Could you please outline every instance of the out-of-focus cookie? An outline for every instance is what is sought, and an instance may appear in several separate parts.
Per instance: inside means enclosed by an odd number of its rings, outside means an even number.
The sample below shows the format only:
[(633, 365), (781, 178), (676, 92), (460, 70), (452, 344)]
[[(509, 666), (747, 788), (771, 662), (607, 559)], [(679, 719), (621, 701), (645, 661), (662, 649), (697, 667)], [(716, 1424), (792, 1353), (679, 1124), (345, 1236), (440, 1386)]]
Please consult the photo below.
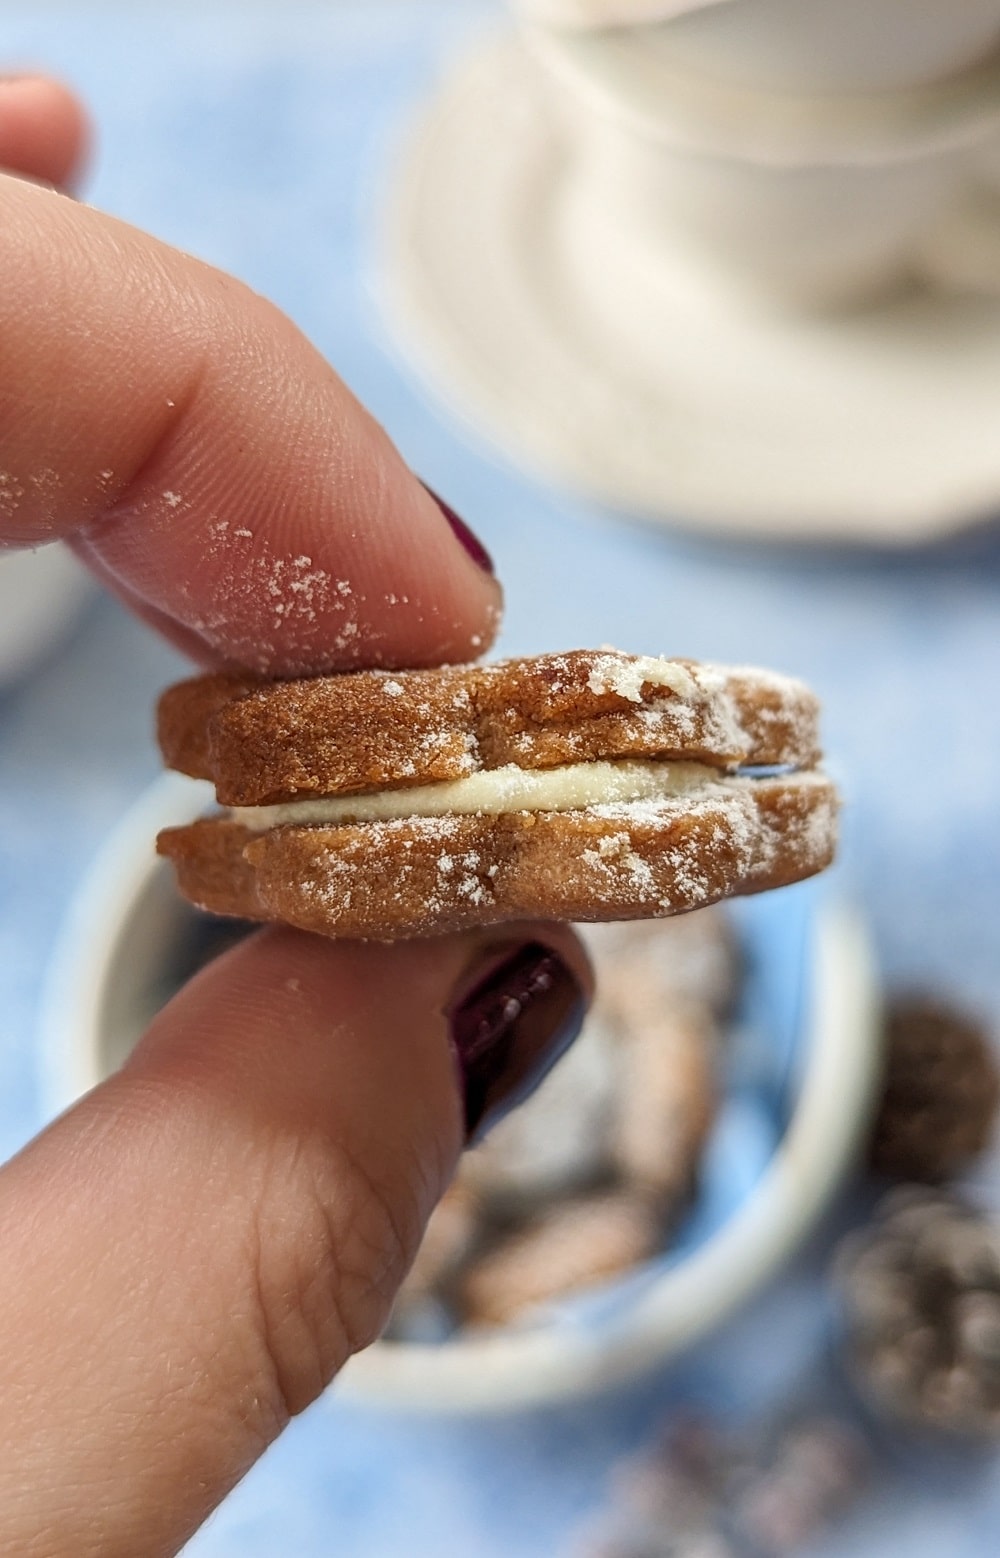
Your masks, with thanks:
[(492, 1130), (484, 1142), (462, 1160), (460, 1180), (474, 1189), (488, 1215), (505, 1219), (528, 1217), (545, 1202), (614, 1182), (633, 1183), (657, 1198), (668, 1220), (683, 1209), (693, 1189), (697, 1166), (716, 1109), (719, 1018), (735, 997), (741, 961), (727, 915), (718, 908), (668, 920), (581, 928), (595, 964), (596, 996), (579, 1039), (534, 1095)]
[(482, 1208), (469, 1184), (456, 1180), (448, 1188), (432, 1213), (416, 1256), (405, 1281), (403, 1291), (411, 1296), (428, 1294), (433, 1291), (445, 1291), (473, 1249), (479, 1237), (482, 1223)]
[(715, 1116), (718, 1088), (716, 1074), (721, 1038), (721, 1017), (735, 999), (740, 959), (725, 913), (712, 909), (666, 921), (590, 927), (584, 931), (599, 973), (596, 1008), (614, 1040), (617, 1078), (615, 1106), (611, 1130), (611, 1160), (617, 1177), (657, 1198), (667, 1218), (677, 1214), (691, 1197), (704, 1144)]
[[(581, 927), (595, 962), (596, 996), (579, 1040), (531, 1098), (464, 1156), (442, 1213), (446, 1229), (455, 1229), (452, 1198), (465, 1191), (459, 1204), (461, 1238), (448, 1244), (448, 1261), (440, 1263), (441, 1234), (432, 1220), (429, 1265), (420, 1261), (397, 1309), (397, 1333), (419, 1338), (441, 1334), (443, 1311), (456, 1323), (552, 1299), (608, 1277), (616, 1249), (627, 1267), (657, 1251), (690, 1202), (718, 1097), (717, 1064), (723, 1042), (723, 1023), (735, 998), (743, 962), (726, 911), (710, 908), (689, 916), (652, 922)], [(471, 1209), (476, 1229), (461, 1228)], [(566, 1239), (558, 1230), (568, 1217)]]
[(731, 920), (724, 907), (716, 906), (661, 920), (594, 924), (580, 927), (584, 939), (601, 972), (600, 1002), (612, 1021), (626, 1020), (638, 1002), (657, 1010), (681, 1000), (708, 1007), (721, 1018), (728, 1014), (737, 996), (743, 975), (743, 956)]
[(625, 1272), (651, 1256), (662, 1242), (662, 1227), (656, 1211), (640, 1197), (627, 1191), (581, 1198), (561, 1204), (499, 1242), (465, 1268), (456, 1290), (460, 1314), (469, 1324), (502, 1325), (511, 1322), (535, 1306), (591, 1286)]
[(600, 1012), (591, 1010), (580, 1037), (527, 1101), (497, 1124), (481, 1144), (465, 1155), (460, 1168), (460, 1181), (474, 1190), (487, 1213), (502, 1219), (530, 1216), (541, 1204), (581, 1192), (608, 1177), (612, 1166), (612, 1122), (619, 1094), (618, 1051), (611, 1036), (600, 1020)]
[(620, 1075), (612, 1134), (612, 1154), (616, 1171), (627, 1182), (655, 1199), (667, 1215), (675, 1215), (686, 1205), (692, 1195), (703, 1148), (715, 1116), (718, 1090), (715, 1073), (718, 1045), (716, 1024), (709, 1009), (690, 1001), (663, 1008), (631, 1024), (619, 1047)]
[(390, 1338), (441, 1340), (454, 1328), (451, 1288), (483, 1236), (483, 1209), (469, 1185), (457, 1180), (450, 1185), (432, 1213), (413, 1264), (398, 1292), (386, 1334)]

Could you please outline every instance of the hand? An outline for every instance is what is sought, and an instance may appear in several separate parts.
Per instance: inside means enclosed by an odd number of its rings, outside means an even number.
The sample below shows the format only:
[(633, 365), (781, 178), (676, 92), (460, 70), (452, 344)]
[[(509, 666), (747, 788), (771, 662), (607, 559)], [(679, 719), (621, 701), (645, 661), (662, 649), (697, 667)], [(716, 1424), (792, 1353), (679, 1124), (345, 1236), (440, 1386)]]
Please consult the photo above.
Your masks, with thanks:
[[(529, 942), (550, 949), (555, 982), (515, 1019), (517, 1044), (543, 1069), (578, 1024), (590, 981), (583, 955), (568, 929), (538, 924), (396, 946), (335, 944), (284, 930), (264, 930), (204, 970), (157, 1019), (130, 1062), (0, 1170), (0, 1550), (11, 1558), (146, 1558), (175, 1552), (286, 1424), (383, 1325), (394, 1293), (464, 1142), (461, 1088), (446, 1013)], [(474, 657), (493, 639), (501, 595), (473, 542), (452, 527), (378, 427), (284, 317), (233, 280), (51, 190), (0, 176), (0, 543), (19, 546), (62, 536), (138, 614), (201, 661), (284, 675), (367, 665), (418, 665)], [(0, 159), (20, 173), (65, 183), (77, 171), (86, 133), (82, 114), (66, 92), (45, 83), (0, 83)], [(497, 1070), (490, 1104), (502, 1104), (506, 1078)]]

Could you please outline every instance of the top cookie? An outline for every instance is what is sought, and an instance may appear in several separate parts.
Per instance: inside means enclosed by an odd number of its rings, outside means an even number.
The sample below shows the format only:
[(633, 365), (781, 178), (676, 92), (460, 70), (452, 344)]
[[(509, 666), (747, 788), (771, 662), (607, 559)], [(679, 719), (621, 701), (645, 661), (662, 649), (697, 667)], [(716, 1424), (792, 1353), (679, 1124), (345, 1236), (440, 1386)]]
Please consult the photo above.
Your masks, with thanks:
[(169, 689), (159, 702), (159, 739), (167, 765), (193, 776), (213, 781), (221, 805), (251, 808), (304, 798), (421, 786), (456, 780), (511, 765), (527, 770), (625, 758), (689, 761), (729, 771), (747, 766), (810, 769), (818, 760), (818, 701), (802, 683), (752, 668), (728, 668), (614, 652), (580, 650), (480, 665), (397, 672), (368, 671), (274, 684), (225, 675), (199, 677)]

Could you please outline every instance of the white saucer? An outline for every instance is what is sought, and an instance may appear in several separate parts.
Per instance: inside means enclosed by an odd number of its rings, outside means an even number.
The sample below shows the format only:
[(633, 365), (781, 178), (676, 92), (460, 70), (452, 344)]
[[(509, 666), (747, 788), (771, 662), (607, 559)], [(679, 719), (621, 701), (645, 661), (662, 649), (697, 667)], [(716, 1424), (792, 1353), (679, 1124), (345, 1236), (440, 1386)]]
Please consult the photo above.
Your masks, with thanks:
[(450, 404), (519, 459), (610, 505), (696, 528), (762, 538), (906, 544), (940, 537), (997, 514), (1000, 501), (1000, 300), (917, 291), (854, 314), (812, 317), (767, 307), (682, 252), (648, 254), (583, 210), (554, 94), (519, 46), (505, 43), (465, 65), (443, 90), (408, 148), (390, 209), (385, 286), (404, 340)]

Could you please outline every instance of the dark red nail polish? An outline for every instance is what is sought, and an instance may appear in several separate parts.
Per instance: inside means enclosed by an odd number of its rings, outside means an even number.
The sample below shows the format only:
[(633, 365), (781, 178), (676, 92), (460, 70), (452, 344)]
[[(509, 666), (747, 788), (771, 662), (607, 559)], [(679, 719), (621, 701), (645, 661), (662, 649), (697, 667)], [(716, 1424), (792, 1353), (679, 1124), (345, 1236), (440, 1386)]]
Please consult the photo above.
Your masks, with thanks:
[(479, 567), (491, 575), (496, 574), (492, 558), (477, 536), (451, 507), (431, 488), (425, 483), (420, 482), (438, 506), (452, 530), (468, 554)]
[(584, 991), (571, 970), (552, 949), (540, 943), (531, 943), (500, 954), (447, 1011), (464, 1089), (467, 1138), (480, 1137), (507, 1112), (528, 1096), (578, 1035), (587, 1009)]

